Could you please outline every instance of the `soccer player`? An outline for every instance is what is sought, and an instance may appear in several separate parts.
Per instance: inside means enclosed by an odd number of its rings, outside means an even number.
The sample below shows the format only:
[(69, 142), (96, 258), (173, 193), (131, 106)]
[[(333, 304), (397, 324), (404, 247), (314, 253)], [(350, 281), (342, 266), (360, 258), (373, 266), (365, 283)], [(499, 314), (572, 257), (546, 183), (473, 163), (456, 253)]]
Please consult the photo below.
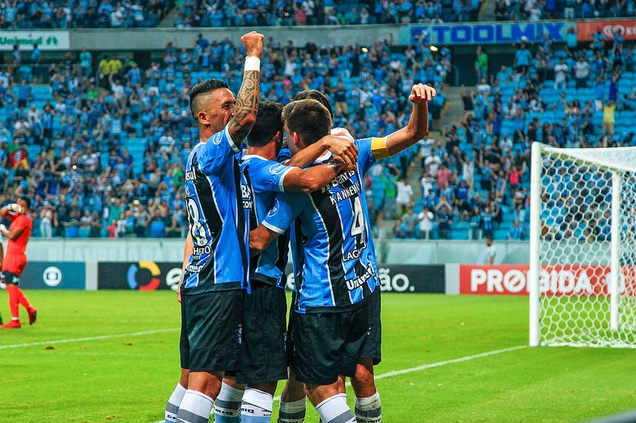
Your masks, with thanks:
[[(215, 419), (216, 423), (239, 422), (239, 405), (242, 397), (241, 418), (242, 423), (268, 422), (272, 413), (273, 397), (278, 380), (287, 378), (287, 353), (285, 348), (286, 328), (286, 305), (284, 272), (287, 262), (287, 239), (279, 238), (258, 256), (251, 259), (250, 274), (251, 293), (245, 297), (243, 324), (243, 350), (242, 369), (234, 379), (224, 379), (222, 388), (215, 404)], [(281, 150), (283, 138), (282, 105), (278, 103), (264, 102), (259, 105), (257, 120), (248, 137), (248, 150), (240, 165), (250, 182), (255, 194), (250, 226), (255, 228), (273, 206), (276, 192), (310, 192), (326, 185), (343, 169), (345, 161), (353, 165), (357, 160), (357, 149), (350, 138), (328, 136), (296, 155), (285, 166), (275, 160)], [(310, 164), (328, 150), (341, 160), (304, 170), (300, 168)], [(245, 384), (249, 384), (244, 394)]]
[[(260, 96), (260, 59), (263, 48), (263, 35), (253, 31), (240, 38), (247, 54), (242, 85), (236, 99), (225, 82), (213, 79), (196, 84), (190, 92), (190, 108), (199, 128), (200, 142), (191, 152), (186, 163), (185, 192), (190, 230), (184, 252), (190, 251), (180, 286), (182, 317), (181, 352), (182, 382), (187, 372), (187, 388), (178, 404), (180, 382), (167, 406), (178, 406), (176, 422), (207, 422), (225, 372), (240, 370), (240, 347), (244, 289), (248, 288), (249, 255), (247, 250), (248, 218), (244, 211), (245, 203), (250, 201), (249, 185), (242, 174), (236, 157), (241, 151), (239, 147), (251, 129), (256, 119)], [(174, 417), (166, 412), (167, 421)]]
[[(374, 385), (362, 380), (358, 368), (360, 363), (371, 376), (373, 363), (379, 361), (379, 357), (367, 357), (365, 343), (379, 344), (379, 339), (373, 341), (368, 333), (379, 310), (379, 296), (372, 295), (379, 287), (379, 282), (366, 208), (366, 196), (363, 189), (362, 176), (376, 160), (399, 152), (412, 145), (428, 133), (428, 103), (435, 95), (435, 89), (421, 84), (412, 87), (410, 99), (414, 104), (412, 115), (407, 126), (384, 138), (356, 140), (359, 150), (357, 170), (343, 171), (325, 189), (306, 195), (286, 194), (278, 197), (274, 207), (265, 220), (250, 236), (250, 248), (258, 253), (273, 239), (286, 230), (298, 215), (302, 236), (303, 259), (302, 271), (296, 278), (297, 299), (292, 316), (295, 321), (290, 334), (295, 350), (294, 360), (297, 379), (305, 384), (306, 394), (318, 412), (323, 422), (354, 422), (356, 418), (346, 404), (346, 397), (338, 391), (337, 380), (339, 375), (350, 376), (356, 395), (357, 422), (381, 422), (380, 398)], [(286, 105), (283, 113), (288, 137), (288, 144), (292, 153), (309, 145), (329, 131), (330, 121), (327, 109), (313, 100), (303, 100)], [(311, 328), (322, 327), (320, 332)], [(372, 385), (374, 392), (367, 392)]]
[(8, 230), (4, 225), (0, 225), (0, 233), (8, 238), (6, 256), (0, 256), (2, 263), (2, 282), (6, 284), (6, 289), (9, 295), (9, 302), (12, 320), (0, 327), (5, 329), (21, 327), (19, 315), (19, 304), (27, 309), (30, 325), (35, 324), (37, 317), (37, 311), (32, 305), (19, 287), (19, 278), (27, 262), (25, 251), (31, 235), (33, 222), (29, 215), (31, 201), (29, 197), (23, 196), (16, 203), (10, 204), (0, 209), (0, 216), (12, 222)]

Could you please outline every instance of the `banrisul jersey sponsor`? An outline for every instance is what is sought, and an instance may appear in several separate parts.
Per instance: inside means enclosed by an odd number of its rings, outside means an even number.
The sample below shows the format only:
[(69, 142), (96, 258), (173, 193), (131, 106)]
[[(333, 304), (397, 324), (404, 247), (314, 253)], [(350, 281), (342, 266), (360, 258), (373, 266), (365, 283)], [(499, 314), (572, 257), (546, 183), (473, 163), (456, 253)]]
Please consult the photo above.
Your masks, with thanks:
[(205, 142), (194, 147), (187, 160), (185, 179), (185, 193), (190, 231), (193, 242), (193, 250), (185, 269), (182, 285), (184, 289), (195, 289), (203, 291), (237, 289), (246, 287), (246, 270), (249, 265), (248, 260), (249, 255), (247, 250), (249, 229), (248, 225), (249, 210), (244, 211), (243, 206), (249, 203), (250, 191), (249, 186), (241, 174), (236, 156), (240, 151), (231, 138), (226, 127), (223, 131), (216, 133)]
[(302, 253), (294, 260), (298, 267), (296, 285), (298, 293), (297, 312), (301, 313), (342, 311), (353, 308), (371, 294), (379, 284), (379, 280), (369, 222), (362, 176), (375, 161), (371, 153), (371, 139), (356, 140), (358, 148), (358, 169), (343, 171), (326, 186), (310, 194), (279, 194), (273, 207), (264, 221), (265, 226), (279, 233), (291, 226), (297, 217), (295, 240), (302, 246)]
[[(284, 177), (293, 167), (286, 166), (275, 161), (265, 159), (259, 156), (251, 155), (245, 155), (241, 163), (241, 168), (251, 184), (255, 193), (253, 214), (251, 223), (254, 227), (258, 225), (272, 208), (274, 204), (276, 193), (284, 191), (283, 184)], [(288, 259), (288, 237), (287, 232), (274, 241), (259, 255), (250, 259), (250, 278), (259, 281), (284, 288), (286, 281), (282, 278)]]

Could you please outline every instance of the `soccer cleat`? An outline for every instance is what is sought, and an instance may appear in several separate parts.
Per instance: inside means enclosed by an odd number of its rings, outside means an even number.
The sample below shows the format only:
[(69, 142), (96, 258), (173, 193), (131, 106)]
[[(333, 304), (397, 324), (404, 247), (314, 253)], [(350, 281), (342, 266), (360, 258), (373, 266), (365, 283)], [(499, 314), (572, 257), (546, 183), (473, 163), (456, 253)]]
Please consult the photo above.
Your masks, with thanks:
[(1, 326), (0, 325), (0, 329), (6, 329), (17, 328), (21, 328), (21, 324), (19, 321), (15, 320), (11, 320), (10, 322)]
[(29, 324), (32, 325), (36, 322), (37, 318), (37, 310), (33, 308), (29, 310), (28, 309), (29, 320)]
[(0, 326), (4, 325), (3, 324), (2, 316), (0, 314)]

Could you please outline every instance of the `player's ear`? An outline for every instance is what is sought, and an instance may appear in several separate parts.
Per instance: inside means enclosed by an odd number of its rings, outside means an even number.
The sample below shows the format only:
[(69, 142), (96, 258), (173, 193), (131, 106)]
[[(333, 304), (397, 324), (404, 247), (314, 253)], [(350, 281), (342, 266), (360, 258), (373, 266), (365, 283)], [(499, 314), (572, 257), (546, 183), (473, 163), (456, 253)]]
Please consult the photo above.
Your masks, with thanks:
[(201, 111), (197, 113), (197, 122), (201, 123), (202, 124), (209, 124), (209, 121), (207, 115), (208, 114), (203, 111)]
[(300, 148), (301, 144), (301, 140), (297, 132), (293, 132), (295, 133), (291, 133), (293, 140), (295, 146)]

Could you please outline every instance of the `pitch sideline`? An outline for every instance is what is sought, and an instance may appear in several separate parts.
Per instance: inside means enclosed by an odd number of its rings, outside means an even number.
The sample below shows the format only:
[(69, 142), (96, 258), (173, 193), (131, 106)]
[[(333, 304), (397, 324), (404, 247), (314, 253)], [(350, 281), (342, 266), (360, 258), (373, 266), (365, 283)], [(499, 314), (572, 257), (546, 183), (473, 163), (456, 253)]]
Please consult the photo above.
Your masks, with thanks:
[(178, 331), (181, 328), (175, 328), (171, 329), (163, 329), (148, 331), (118, 334), (89, 337), (69, 339), (53, 340), (19, 344), (4, 345), (0, 345), (0, 350), (4, 349), (19, 348), (43, 345), (48, 345), (78, 342), (100, 340), (127, 337), (140, 336), (168, 332)]

